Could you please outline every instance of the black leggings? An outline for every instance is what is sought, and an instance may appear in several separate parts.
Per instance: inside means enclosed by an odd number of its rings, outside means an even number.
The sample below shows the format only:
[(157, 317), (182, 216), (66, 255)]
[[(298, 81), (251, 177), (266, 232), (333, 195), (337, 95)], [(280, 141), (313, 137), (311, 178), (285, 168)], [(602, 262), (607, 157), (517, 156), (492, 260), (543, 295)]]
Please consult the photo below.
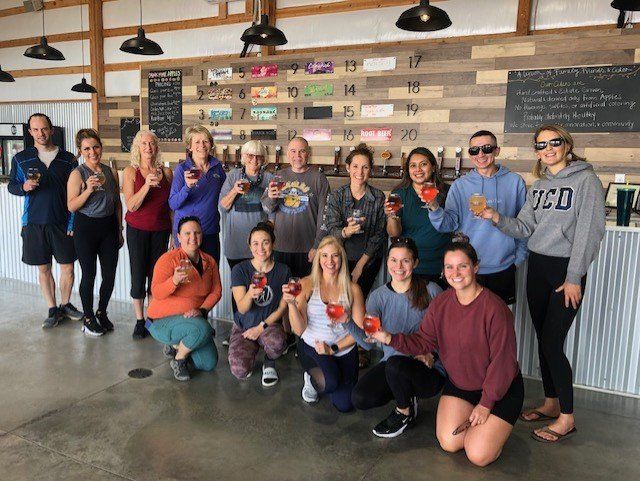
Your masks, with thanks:
[[(527, 279), (527, 295), (529, 308), (533, 324), (537, 334), (540, 368), (546, 398), (559, 398), (560, 409), (563, 414), (573, 414), (573, 400), (572, 369), (563, 349), (564, 343), (577, 312), (573, 307), (565, 307), (564, 292), (554, 292), (565, 280), (569, 259), (542, 255), (530, 251), (528, 266)], [(581, 280), (581, 287), (584, 295), (586, 280), (586, 274)]]
[[(370, 259), (363, 269), (361, 276), (359, 278), (357, 283), (361, 289), (365, 300), (369, 294), (381, 267), (382, 259), (380, 258), (373, 258), (375, 259)], [(357, 261), (348, 261), (349, 272), (351, 273), (357, 264)]]
[(156, 232), (150, 231), (144, 231), (127, 225), (126, 234), (130, 260), (131, 280), (131, 289), (130, 294), (133, 299), (144, 299), (150, 291), (154, 266), (158, 259), (167, 251), (168, 247), (170, 232), (169, 230)]
[[(384, 371), (386, 382), (396, 401), (398, 409), (407, 409), (410, 405), (411, 397), (428, 398), (438, 395), (445, 383), (446, 379), (437, 369), (428, 367), (422, 362), (410, 357), (400, 356), (392, 356), (386, 361), (386, 365)], [(382, 379), (377, 383), (378, 389), (378, 393), (382, 393)]]
[(100, 261), (102, 280), (100, 288), (98, 310), (105, 313), (114, 287), (116, 270), (118, 261), (119, 241), (117, 222), (115, 215), (104, 218), (92, 218), (76, 211), (74, 223), (74, 245), (82, 272), (79, 290), (85, 317), (94, 317), (93, 304), (93, 292), (96, 275), (96, 258)]

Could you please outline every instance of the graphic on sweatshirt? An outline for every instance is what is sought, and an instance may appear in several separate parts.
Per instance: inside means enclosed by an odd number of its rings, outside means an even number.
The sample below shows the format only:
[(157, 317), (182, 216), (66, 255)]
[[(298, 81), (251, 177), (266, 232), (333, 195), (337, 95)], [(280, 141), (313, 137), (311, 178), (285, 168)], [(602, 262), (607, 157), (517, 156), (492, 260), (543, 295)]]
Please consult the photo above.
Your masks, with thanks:
[(572, 208), (573, 204), (574, 191), (572, 187), (565, 186), (565, 187), (546, 189), (535, 189), (532, 191), (533, 203), (533, 209), (537, 211), (540, 207), (544, 210), (555, 209), (553, 210), (567, 211)]
[(282, 191), (283, 198), (283, 202), (280, 209), (283, 213), (291, 215), (303, 212), (307, 209), (311, 195), (310, 191), (310, 187), (303, 182), (297, 181), (288, 181)]

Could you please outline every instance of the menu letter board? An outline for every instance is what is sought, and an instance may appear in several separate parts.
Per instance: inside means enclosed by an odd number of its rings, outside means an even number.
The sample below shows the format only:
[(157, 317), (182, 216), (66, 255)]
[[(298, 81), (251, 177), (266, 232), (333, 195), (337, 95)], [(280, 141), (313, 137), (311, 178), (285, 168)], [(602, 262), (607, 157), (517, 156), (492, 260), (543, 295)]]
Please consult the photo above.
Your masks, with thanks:
[(148, 75), (149, 109), (149, 127), (158, 137), (160, 141), (171, 142), (178, 142), (182, 141), (182, 70), (163, 70), (161, 71), (150, 71)]
[(508, 77), (507, 96), (504, 129), (505, 133), (533, 133), (539, 125), (547, 123), (561, 124), (571, 132), (640, 132), (640, 65), (559, 68), (544, 70), (510, 71)]

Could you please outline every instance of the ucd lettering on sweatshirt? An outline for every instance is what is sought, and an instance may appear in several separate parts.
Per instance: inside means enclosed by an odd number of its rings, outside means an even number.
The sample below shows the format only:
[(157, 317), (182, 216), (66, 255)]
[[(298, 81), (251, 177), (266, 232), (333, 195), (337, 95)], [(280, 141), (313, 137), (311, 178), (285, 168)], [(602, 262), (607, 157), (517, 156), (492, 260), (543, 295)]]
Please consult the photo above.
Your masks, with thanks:
[(544, 210), (548, 210), (552, 209), (562, 211), (568, 211), (573, 207), (574, 189), (570, 186), (564, 186), (564, 187), (545, 189), (532, 189), (533, 209), (536, 210), (540, 208)]

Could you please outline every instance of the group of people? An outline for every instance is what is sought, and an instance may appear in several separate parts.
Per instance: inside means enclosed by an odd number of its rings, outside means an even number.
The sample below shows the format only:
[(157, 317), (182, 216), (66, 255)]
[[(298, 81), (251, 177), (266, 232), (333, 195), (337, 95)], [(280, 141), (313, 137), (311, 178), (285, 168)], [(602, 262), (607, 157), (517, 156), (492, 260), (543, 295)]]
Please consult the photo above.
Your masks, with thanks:
[[(123, 220), (118, 172), (101, 162), (102, 142), (96, 130), (81, 129), (75, 143), (83, 162), (51, 144), (52, 125), (47, 115), (33, 114), (28, 124), (36, 145), (14, 156), (9, 191), (26, 198), (23, 220), (23, 262), (39, 267), (40, 283), (50, 311), (42, 326), (51, 329), (64, 318), (82, 319), (85, 335), (100, 336), (114, 328), (107, 315), (125, 220), (131, 267), (131, 295), (137, 320), (133, 335), (138, 340), (149, 334), (161, 343), (177, 380), (190, 380), (192, 370), (214, 370), (219, 356), (207, 314), (221, 298), (220, 261), (220, 223), (225, 224), (224, 250), (231, 272), (234, 323), (228, 343), (230, 372), (241, 381), (251, 377), (260, 346), (265, 351), (261, 382), (266, 388), (279, 382), (275, 361), (294, 345), (303, 370), (302, 400), (312, 404), (325, 394), (339, 412), (396, 404), (389, 416), (374, 427), (374, 435), (394, 438), (415, 422), (419, 399), (440, 395), (435, 432), (444, 451), (464, 450), (470, 461), (483, 467), (498, 458), (515, 422), (551, 421), (549, 425), (531, 431), (536, 440), (553, 444), (575, 433), (571, 366), (563, 351), (564, 341), (582, 300), (588, 267), (597, 255), (605, 224), (603, 188), (591, 165), (575, 153), (572, 135), (559, 125), (542, 125), (534, 135), (536, 181), (528, 192), (521, 177), (495, 162), (500, 150), (494, 133), (481, 130), (470, 137), (468, 152), (475, 168), (448, 187), (441, 179), (435, 157), (428, 148), (418, 147), (409, 152), (400, 182), (388, 197), (369, 182), (373, 167), (372, 149), (361, 143), (345, 159), (350, 182), (331, 192), (326, 176), (309, 165), (310, 149), (304, 137), (293, 138), (286, 149), (289, 167), (269, 173), (265, 168), (266, 150), (261, 141), (248, 141), (242, 148), (242, 167), (227, 173), (212, 154), (213, 140), (207, 127), (196, 125), (185, 130), (187, 158), (172, 171), (161, 163), (157, 136), (141, 130), (132, 142), (131, 163), (124, 171), (122, 187), (127, 210)], [(538, 341), (545, 400), (541, 405), (523, 412), (524, 386), (517, 360), (513, 312), (507, 306), (515, 302), (515, 271), (528, 255), (527, 298)], [(358, 349), (369, 351), (376, 343), (382, 346), (382, 359), (360, 377)], [(81, 266), (81, 313), (69, 301), (76, 257)], [(61, 305), (56, 302), (51, 256), (61, 265)], [(100, 262), (102, 279), (97, 310), (92, 309), (97, 258)], [(384, 259), (391, 280), (372, 291)], [(470, 209), (471, 196), (485, 199), (480, 208)]]

